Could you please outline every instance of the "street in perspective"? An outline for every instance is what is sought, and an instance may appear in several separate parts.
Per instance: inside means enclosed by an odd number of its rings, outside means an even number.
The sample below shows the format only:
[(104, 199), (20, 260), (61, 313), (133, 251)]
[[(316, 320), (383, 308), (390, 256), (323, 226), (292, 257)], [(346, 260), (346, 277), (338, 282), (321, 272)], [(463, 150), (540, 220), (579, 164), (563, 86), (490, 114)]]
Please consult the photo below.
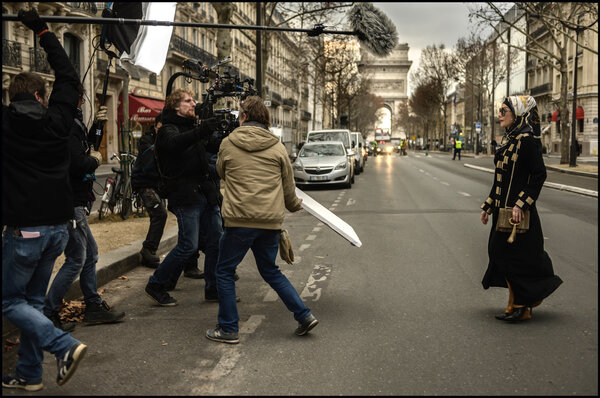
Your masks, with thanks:
[[(547, 2), (508, 3), (186, 2), (3, 3), (3, 10), (3, 130), (3, 396), (142, 395), (287, 395), (598, 396), (598, 156), (597, 3)], [(440, 30), (425, 35), (422, 22), (427, 16)]]

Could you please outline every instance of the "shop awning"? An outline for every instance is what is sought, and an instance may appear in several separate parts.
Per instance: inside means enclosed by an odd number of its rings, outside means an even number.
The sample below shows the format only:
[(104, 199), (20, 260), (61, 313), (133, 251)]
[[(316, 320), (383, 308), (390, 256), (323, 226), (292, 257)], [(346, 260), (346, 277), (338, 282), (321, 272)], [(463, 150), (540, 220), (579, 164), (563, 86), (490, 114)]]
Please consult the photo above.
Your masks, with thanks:
[(576, 119), (579, 120), (584, 119), (584, 111), (582, 107), (580, 106), (579, 105), (576, 109)]
[[(129, 117), (131, 121), (142, 123), (153, 123), (156, 116), (161, 112), (164, 107), (164, 101), (136, 96), (129, 94)], [(122, 106), (119, 106), (118, 112), (119, 120), (122, 120)]]
[(557, 122), (558, 120), (559, 114), (559, 110), (556, 110), (552, 115), (552, 122)]

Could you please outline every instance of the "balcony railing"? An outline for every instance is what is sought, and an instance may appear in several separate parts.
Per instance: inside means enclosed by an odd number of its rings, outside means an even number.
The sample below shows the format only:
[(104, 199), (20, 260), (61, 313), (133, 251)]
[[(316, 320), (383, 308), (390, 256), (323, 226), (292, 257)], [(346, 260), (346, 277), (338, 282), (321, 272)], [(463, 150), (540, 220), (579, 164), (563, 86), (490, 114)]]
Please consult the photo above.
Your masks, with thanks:
[(295, 107), (297, 105), (297, 101), (295, 99), (289, 98), (285, 98), (287, 99), (283, 99), (283, 104), (291, 107)]
[(21, 43), (4, 39), (3, 38), (2, 57), (2, 65), (7, 66), (18, 68), (22, 67)]
[(305, 110), (303, 110), (302, 113), (302, 120), (311, 120), (312, 116), (313, 115), (309, 112)]
[(98, 10), (97, 6), (95, 2), (66, 2), (67, 6), (72, 8), (73, 9), (81, 10), (94, 15), (96, 14)]
[(281, 95), (275, 92), (272, 92), (271, 95), (272, 100), (274, 100), (280, 104), (282, 103), (282, 99)]
[(531, 33), (531, 37), (536, 38), (540, 36), (548, 31), (546, 27), (544, 26), (542, 26)]
[(187, 41), (179, 36), (173, 35), (170, 44), (170, 49), (180, 52), (189, 57), (200, 60), (204, 64), (208, 66), (212, 66), (218, 62), (217, 58), (211, 54), (197, 46)]
[(530, 89), (530, 95), (532, 96), (539, 95), (547, 93), (551, 93), (552, 87), (551, 83), (545, 83), (541, 85), (539, 85)]
[(47, 56), (44, 50), (40, 48), (36, 49), (37, 48), (30, 47), (29, 51), (30, 57), (30, 65), (31, 71), (39, 72), (44, 73), (48, 73), (48, 74), (52, 73), (52, 69), (49, 64), (47, 60)]

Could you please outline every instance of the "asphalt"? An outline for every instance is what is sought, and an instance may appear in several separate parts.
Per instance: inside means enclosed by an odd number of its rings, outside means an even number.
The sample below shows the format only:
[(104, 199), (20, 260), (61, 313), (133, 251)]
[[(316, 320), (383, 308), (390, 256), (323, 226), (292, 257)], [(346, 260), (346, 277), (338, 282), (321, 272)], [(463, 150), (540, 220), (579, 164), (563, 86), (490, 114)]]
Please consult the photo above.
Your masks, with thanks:
[[(127, 244), (119, 248), (101, 255), (97, 264), (97, 283), (99, 287), (115, 279), (140, 265), (138, 255), (143, 239)], [(598, 174), (563, 169), (552, 165), (552, 163), (558, 164), (559, 158), (546, 155), (545, 160), (547, 169), (566, 173), (555, 181), (546, 181), (544, 185), (551, 188), (563, 190), (594, 197), (598, 197), (597, 186)], [(175, 246), (177, 239), (177, 227), (171, 227), (164, 232), (157, 254), (165, 254)], [(82, 295), (79, 285), (79, 278), (73, 284), (65, 296), (65, 300), (81, 299)], [(17, 329), (3, 317), (2, 334), (5, 339), (16, 333)], [(96, 176), (103, 176), (113, 174), (111, 169), (115, 164), (103, 164), (96, 171)], [(494, 172), (491, 168), (465, 162), (465, 166), (485, 172)], [(475, 155), (471, 153), (461, 153), (462, 157), (476, 159), (491, 158), (491, 155)], [(577, 159), (581, 163), (586, 162), (592, 164), (597, 164), (597, 157), (590, 157), (585, 159)], [(431, 151), (430, 153), (445, 154), (449, 153)], [(596, 190), (590, 188), (596, 187)], [(580, 177), (588, 177), (583, 179)]]

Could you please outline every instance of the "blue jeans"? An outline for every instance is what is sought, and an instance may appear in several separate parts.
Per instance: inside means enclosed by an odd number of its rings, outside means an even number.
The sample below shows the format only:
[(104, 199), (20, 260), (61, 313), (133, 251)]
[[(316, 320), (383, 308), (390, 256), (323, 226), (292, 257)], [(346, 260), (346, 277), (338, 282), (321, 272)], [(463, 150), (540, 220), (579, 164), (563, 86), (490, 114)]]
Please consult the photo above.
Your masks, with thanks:
[(216, 285), (215, 268), (217, 263), (219, 251), (219, 241), (223, 233), (221, 216), (217, 205), (209, 205), (204, 197), (201, 203), (197, 205), (174, 207), (170, 209), (176, 216), (178, 225), (178, 238), (176, 246), (171, 250), (149, 279), (150, 283), (163, 286), (170, 281), (178, 279), (184, 268), (186, 261), (197, 252), (200, 230), (206, 235), (204, 271), (205, 289), (214, 289)]
[[(55, 225), (20, 228), (20, 234), (12, 227), (7, 227), (2, 238), (2, 303), (3, 315), (21, 331), (20, 344), (16, 369), (16, 374), (31, 383), (42, 382), (43, 349), (61, 358), (78, 341), (66, 332), (54, 327), (53, 322), (42, 313), (45, 294), (56, 258), (63, 252), (68, 240), (67, 226), (63, 224)], [(40, 233), (38, 237), (26, 238), (22, 236), (28, 232)]]
[(86, 212), (84, 206), (74, 208), (74, 218), (76, 222), (76, 226), (74, 229), (71, 221), (67, 225), (69, 238), (65, 250), (66, 260), (55, 277), (48, 292), (44, 305), (44, 312), (49, 316), (58, 312), (63, 298), (79, 274), (80, 278), (80, 285), (84, 298), (86, 304), (93, 303), (101, 303), (102, 299), (97, 292), (97, 279), (96, 266), (98, 259), (98, 247), (87, 222)]
[(216, 272), (219, 301), (218, 323), (225, 332), (237, 332), (239, 319), (237, 308), (234, 275), (237, 267), (241, 262), (250, 248), (253, 252), (258, 270), (263, 279), (276, 291), (282, 301), (293, 314), (296, 321), (300, 322), (310, 314), (310, 310), (302, 301), (294, 287), (281, 272), (275, 262), (278, 251), (278, 230), (274, 230), (234, 227), (226, 227), (220, 242), (219, 257)]

